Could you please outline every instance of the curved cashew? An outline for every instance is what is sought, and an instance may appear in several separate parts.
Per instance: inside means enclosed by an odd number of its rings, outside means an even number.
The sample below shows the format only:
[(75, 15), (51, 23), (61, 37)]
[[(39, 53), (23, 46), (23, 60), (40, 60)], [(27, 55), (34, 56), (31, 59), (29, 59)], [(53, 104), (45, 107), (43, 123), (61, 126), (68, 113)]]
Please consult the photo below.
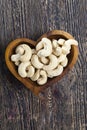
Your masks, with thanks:
[(29, 60), (31, 57), (32, 53), (31, 49), (28, 45), (24, 44), (22, 44), (17, 47), (15, 52), (17, 53), (13, 55), (12, 54), (11, 59), (13, 61), (17, 63), (14, 63), (18, 65), (17, 61), (23, 61), (21, 62), (29, 61)]
[(61, 65), (64, 67), (66, 67), (68, 63), (68, 61), (67, 56), (64, 61), (61, 62)]
[(42, 39), (36, 46), (36, 51), (38, 51), (44, 47)]
[(15, 65), (18, 66), (20, 66), (18, 65), (22, 62), (18, 61), (15, 61)]
[(52, 42), (53, 49), (54, 47), (55, 49), (58, 45), (58, 44), (57, 40), (53, 39)]
[(44, 57), (40, 57), (41, 62), (44, 64), (48, 64), (49, 62), (48, 58)]
[(67, 55), (62, 54), (58, 57), (58, 61), (59, 63), (65, 60), (66, 56)]
[(23, 47), (19, 45), (19, 47), (18, 45), (15, 52), (22, 55), (24, 52), (24, 51)]
[(29, 78), (33, 81), (39, 80), (38, 79), (40, 75), (40, 70), (38, 69), (32, 77)]
[(78, 42), (77, 41), (73, 39), (70, 39), (65, 41), (65, 45), (71, 44), (69, 45), (74, 45), (78, 46)]
[(43, 69), (42, 71), (41, 69), (40, 74), (41, 77), (37, 79), (37, 83), (40, 85), (42, 85), (46, 83), (47, 81), (47, 74)]
[(50, 71), (50, 70), (47, 71), (48, 77), (52, 78), (59, 75), (63, 72), (63, 66), (61, 65), (57, 65), (59, 66), (55, 69)]
[(43, 66), (43, 65), (39, 60), (38, 56), (34, 54), (31, 58), (31, 62), (34, 67), (38, 69), (42, 68)]
[(65, 41), (63, 47), (62, 45), (62, 50), (63, 54), (67, 54), (66, 55), (70, 53), (71, 45), (76, 45), (77, 47), (78, 43), (77, 41), (73, 39), (70, 39)]
[(66, 55), (70, 53), (70, 51), (71, 47), (69, 45), (65, 46), (66, 45), (62, 46), (62, 53)]
[(19, 61), (21, 55), (19, 54), (15, 54), (11, 56), (11, 61), (15, 62), (18, 61)]
[(24, 44), (18, 46), (21, 47), (24, 49), (24, 53), (25, 54), (21, 55), (20, 60), (21, 61), (23, 62), (31, 60), (30, 59), (32, 54), (32, 50), (31, 49), (28, 45)]
[(56, 56), (52, 54), (49, 56), (50, 61), (48, 65), (44, 65), (43, 68), (45, 70), (51, 70), (57, 67), (58, 63), (58, 60)]
[(31, 65), (27, 67), (27, 72), (28, 70), (27, 75), (27, 77), (32, 77), (33, 76), (35, 72), (35, 68)]
[(65, 47), (68, 51), (69, 50), (71, 49), (71, 45), (69, 43), (68, 45), (68, 41), (65, 45), (65, 42), (64, 45), (61, 47)]
[(58, 41), (59, 46), (60, 45), (63, 45), (65, 41), (64, 39), (60, 38)]
[(30, 64), (30, 62), (23, 62), (19, 65), (18, 70), (18, 72), (21, 77), (25, 78), (27, 76), (27, 72), (26, 69)]
[(44, 45), (44, 48), (38, 51), (37, 55), (40, 57), (44, 56), (45, 57), (49, 56), (52, 52), (52, 46), (51, 41), (47, 38), (42, 38), (42, 42), (40, 43), (44, 44), (42, 46)]
[(57, 47), (56, 49), (55, 47), (55, 51), (54, 49), (53, 54), (57, 55), (55, 56), (60, 56), (62, 52), (62, 51), (61, 47)]

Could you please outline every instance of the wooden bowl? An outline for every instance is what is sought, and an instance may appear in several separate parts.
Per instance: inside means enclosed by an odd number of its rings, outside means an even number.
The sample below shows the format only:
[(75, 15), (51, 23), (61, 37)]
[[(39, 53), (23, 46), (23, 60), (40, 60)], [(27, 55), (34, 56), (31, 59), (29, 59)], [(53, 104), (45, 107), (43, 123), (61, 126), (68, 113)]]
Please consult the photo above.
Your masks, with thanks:
[(62, 74), (54, 78), (48, 78), (48, 80), (46, 84), (42, 85), (41, 86), (37, 84), (38, 83), (32, 81), (28, 78), (24, 78), (20, 77), (17, 71), (17, 66), (15, 66), (15, 65), (11, 60), (11, 55), (15, 53), (15, 48), (20, 44), (25, 43), (32, 47), (33, 48), (35, 48), (36, 44), (44, 37), (46, 37), (50, 39), (56, 39), (58, 40), (60, 38), (64, 38), (65, 40), (70, 39), (74, 39), (73, 36), (72, 36), (68, 33), (64, 31), (58, 30), (55, 30), (48, 32), (43, 35), (36, 41), (31, 40), (26, 38), (22, 38), (14, 40), (15, 41), (10, 42), (6, 49), (5, 56), (5, 58), (6, 64), (11, 73), (21, 82), (28, 88), (36, 95), (40, 94), (38, 93), (45, 91), (43, 90), (50, 86), (56, 82), (58, 82), (67, 72), (68, 74), (68, 71), (72, 69), (72, 68), (76, 62), (78, 57), (78, 47), (76, 46), (72, 46), (71, 49), (69, 56), (68, 54), (68, 59), (69, 61), (67, 67), (66, 66)]

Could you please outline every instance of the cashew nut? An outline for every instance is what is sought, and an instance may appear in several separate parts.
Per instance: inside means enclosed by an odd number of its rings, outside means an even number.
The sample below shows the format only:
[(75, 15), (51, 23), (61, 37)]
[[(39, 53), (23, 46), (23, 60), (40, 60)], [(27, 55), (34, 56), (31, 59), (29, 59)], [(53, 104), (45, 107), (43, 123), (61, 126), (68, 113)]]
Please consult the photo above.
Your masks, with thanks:
[(27, 72), (28, 70), (27, 75), (27, 77), (32, 77), (33, 76), (35, 72), (35, 68), (31, 65), (27, 67)]
[(69, 45), (66, 46), (65, 44), (63, 47), (62, 45), (62, 53), (66, 55), (70, 53), (71, 46)]
[(48, 64), (49, 62), (48, 58), (44, 57), (40, 57), (41, 62), (44, 64)]
[(22, 62), (18, 61), (15, 61), (15, 65), (18, 66), (20, 66), (18, 65)]
[(52, 78), (59, 75), (63, 72), (63, 66), (61, 65), (57, 65), (59, 66), (55, 69), (50, 71), (51, 70), (47, 70), (48, 77)]
[(40, 85), (42, 85), (46, 83), (47, 81), (47, 73), (43, 70), (40, 71), (40, 76), (37, 80), (37, 83)]
[(66, 40), (64, 44), (66, 45), (71, 44), (69, 45), (74, 45), (78, 46), (78, 42), (77, 41), (73, 39), (68, 39), (70, 40)]
[(42, 39), (36, 46), (36, 51), (38, 51), (44, 47)]
[(55, 56), (60, 56), (62, 52), (62, 51), (61, 47), (58, 47), (54, 49), (53, 54), (57, 55)]
[(40, 57), (44, 56), (45, 57), (49, 56), (52, 52), (52, 46), (51, 41), (47, 38), (42, 38), (42, 43), (41, 41), (42, 45), (43, 47), (44, 45), (44, 48), (38, 51), (37, 55)]
[(60, 38), (58, 41), (59, 46), (60, 45), (63, 45), (65, 41), (64, 39)]
[(45, 70), (51, 70), (57, 67), (58, 63), (58, 58), (54, 55), (52, 53), (49, 57), (50, 61), (48, 65), (44, 65), (43, 68)]
[(22, 62), (18, 67), (18, 72), (21, 77), (25, 78), (27, 76), (27, 72), (26, 69), (30, 64), (30, 62)]
[(15, 54), (11, 56), (11, 61), (15, 62), (18, 61), (19, 61), (21, 55), (19, 54)]
[(40, 69), (44, 66), (43, 65), (40, 61), (37, 55), (34, 54), (31, 58), (31, 62), (34, 67), (38, 69)]
[(18, 46), (17, 47), (15, 52), (22, 55), (24, 52), (24, 48), (20, 45)]
[(33, 81), (39, 80), (38, 79), (40, 75), (40, 70), (38, 68), (37, 70), (33, 76), (29, 78)]
[(65, 60), (66, 56), (67, 55), (62, 54), (58, 57), (58, 61), (59, 63)]
[(54, 47), (55, 49), (58, 45), (58, 44), (57, 40), (53, 39), (52, 42), (53, 49)]
[(19, 46), (19, 47), (23, 47), (24, 51), (24, 53), (25, 54), (21, 55), (20, 60), (21, 61), (23, 62), (31, 60), (30, 59), (32, 54), (32, 50), (31, 49), (28, 45), (24, 44), (20, 45)]
[(61, 65), (64, 67), (66, 67), (68, 62), (67, 56), (64, 61), (61, 62)]
[(71, 45), (76, 45), (77, 47), (78, 43), (77, 41), (73, 39), (70, 39), (65, 41), (63, 47), (62, 45), (62, 50), (63, 54), (67, 54), (66, 55), (70, 53)]

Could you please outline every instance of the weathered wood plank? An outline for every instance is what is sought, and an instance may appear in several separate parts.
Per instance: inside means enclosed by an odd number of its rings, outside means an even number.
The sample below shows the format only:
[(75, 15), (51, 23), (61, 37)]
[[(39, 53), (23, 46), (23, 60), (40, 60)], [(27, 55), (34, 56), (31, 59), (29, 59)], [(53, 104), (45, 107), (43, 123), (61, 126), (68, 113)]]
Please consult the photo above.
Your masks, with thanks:
[[(87, 1), (85, 0), (27, 0), (0, 0), (0, 130), (86, 130), (87, 128), (87, 63), (86, 65), (87, 59), (86, 57), (87, 53), (87, 45), (86, 30), (87, 12), (86, 14)], [(79, 42), (79, 56), (78, 61), (74, 68), (58, 83), (55, 84), (51, 89), (47, 89), (45, 93), (47, 100), (46, 104), (41, 103), (41, 101), (36, 97), (26, 88), (14, 78), (8, 70), (5, 63), (4, 56), (5, 49), (9, 42), (14, 39), (20, 37), (26, 37), (31, 39), (36, 40), (44, 33), (53, 29), (61, 29), (67, 31), (73, 35)]]

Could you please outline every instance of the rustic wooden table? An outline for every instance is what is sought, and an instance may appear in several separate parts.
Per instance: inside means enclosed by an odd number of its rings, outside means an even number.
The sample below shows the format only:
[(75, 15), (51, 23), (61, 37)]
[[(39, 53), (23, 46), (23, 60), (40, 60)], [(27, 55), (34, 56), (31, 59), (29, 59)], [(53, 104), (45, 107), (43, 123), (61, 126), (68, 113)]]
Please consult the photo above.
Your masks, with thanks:
[[(86, 56), (87, 52), (87, 39), (86, 35), (87, 29), (86, 31), (87, 14), (86, 10), (87, 4), (87, 0), (0, 0), (0, 130), (87, 130), (87, 67), (87, 60)], [(16, 79), (13, 76), (9, 71), (6, 66), (4, 56), (5, 50), (9, 42), (17, 38), (22, 37), (26, 37), (31, 39), (36, 40), (44, 33), (48, 31), (54, 29), (59, 29), (67, 31), (71, 34), (78, 40), (79, 44), (79, 57), (77, 62), (73, 69), (59, 82), (55, 84), (53, 84), (51, 88), (46, 90), (46, 103), (41, 102), (38, 97), (36, 97)]]

